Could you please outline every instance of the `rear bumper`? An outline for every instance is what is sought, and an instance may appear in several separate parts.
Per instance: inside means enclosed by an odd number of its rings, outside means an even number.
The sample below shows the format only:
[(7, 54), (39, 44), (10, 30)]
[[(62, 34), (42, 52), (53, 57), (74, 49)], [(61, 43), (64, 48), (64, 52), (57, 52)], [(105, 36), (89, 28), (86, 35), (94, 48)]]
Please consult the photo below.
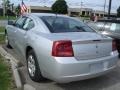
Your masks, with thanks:
[(52, 69), (55, 69), (50, 72), (48, 71), (49, 72), (47, 76), (49, 77), (46, 77), (60, 83), (66, 83), (74, 81), (82, 80), (91, 78), (99, 76), (104, 74), (110, 71), (116, 67), (118, 60), (118, 53), (116, 52), (117, 53), (112, 53), (114, 54), (110, 56), (97, 59), (89, 60), (82, 60), (78, 61), (73, 57), (68, 57), (60, 58), (62, 57), (57, 57), (53, 58), (55, 59), (55, 62), (53, 66), (52, 64)]
[(100, 72), (94, 73), (89, 73), (77, 75), (67, 76), (63, 76), (54, 78), (53, 80), (59, 83), (69, 83), (70, 82), (83, 80), (93, 78), (106, 74), (115, 68), (116, 67), (112, 67), (108, 69)]

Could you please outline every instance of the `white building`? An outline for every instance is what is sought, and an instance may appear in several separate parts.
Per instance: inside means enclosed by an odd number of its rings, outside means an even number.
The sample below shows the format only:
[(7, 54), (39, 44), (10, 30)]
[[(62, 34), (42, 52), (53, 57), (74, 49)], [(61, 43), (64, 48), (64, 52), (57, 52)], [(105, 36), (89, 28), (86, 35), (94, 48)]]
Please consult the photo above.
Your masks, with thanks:
[[(97, 15), (101, 17), (103, 17), (105, 13), (106, 16), (107, 12), (102, 11), (94, 10), (90, 8), (68, 8), (68, 15), (73, 16), (81, 16), (79, 15), (86, 16), (90, 16), (92, 14)], [(47, 13), (51, 13), (52, 12), (51, 7), (49, 7), (43, 6), (45, 7), (41, 6), (27, 6), (27, 10), (28, 8), (27, 12), (30, 13), (40, 13), (38, 12)]]

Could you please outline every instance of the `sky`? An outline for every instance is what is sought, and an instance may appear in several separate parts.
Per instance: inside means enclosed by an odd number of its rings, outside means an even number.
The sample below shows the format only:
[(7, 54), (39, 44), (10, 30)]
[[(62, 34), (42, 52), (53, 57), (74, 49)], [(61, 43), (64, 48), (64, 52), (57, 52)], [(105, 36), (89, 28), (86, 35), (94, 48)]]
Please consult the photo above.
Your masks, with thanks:
[[(104, 6), (105, 0), (66, 0), (68, 4), (69, 7), (73, 7), (74, 8), (75, 7), (80, 8), (81, 6), (81, 1), (82, 3), (82, 7), (85, 8), (91, 8), (95, 10), (99, 10), (103, 11), (104, 10)], [(24, 2), (27, 6), (31, 5), (36, 6), (50, 6), (57, 0), (23, 0)], [(112, 12), (116, 12), (117, 9), (120, 5), (120, 0), (112, 0)], [(22, 2), (21, 1), (21, 0), (9, 0), (16, 5), (17, 5)], [(108, 11), (108, 8), (109, 0), (106, 0), (106, 11)], [(0, 0), (1, 3), (2, 0)]]

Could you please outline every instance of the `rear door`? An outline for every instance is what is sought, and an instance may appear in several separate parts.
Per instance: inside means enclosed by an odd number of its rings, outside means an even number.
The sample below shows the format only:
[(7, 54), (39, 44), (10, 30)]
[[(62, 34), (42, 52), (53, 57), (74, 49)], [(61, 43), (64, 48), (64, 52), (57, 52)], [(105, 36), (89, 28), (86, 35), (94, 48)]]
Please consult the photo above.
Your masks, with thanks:
[(26, 20), (23, 22), (22, 28), (19, 28), (16, 32), (16, 37), (17, 37), (15, 41), (16, 43), (17, 48), (23, 55), (24, 53), (25, 47), (27, 42), (27, 38), (28, 38), (27, 34), (30, 29), (34, 28), (35, 25), (33, 20), (31, 18), (27, 17), (22, 17)]
[[(27, 31), (23, 31), (23, 28), (22, 28), (24, 24), (25, 20), (26, 22), (26, 17), (25, 16), (21, 16), (17, 22), (16, 20), (15, 26), (16, 30), (15, 28), (14, 35), (14, 46), (17, 51), (21, 53), (20, 50), (20, 48), (18, 48), (24, 44), (25, 43), (21, 44), (20, 45), (21, 38), (23, 42), (25, 40), (20, 37), (24, 37), (24, 35), (26, 32)], [(23, 33), (24, 33), (24, 34), (23, 34)]]
[(16, 36), (15, 33), (18, 28), (18, 22), (21, 22), (21, 16), (16, 20), (14, 25), (8, 25), (7, 29), (7, 33), (9, 38), (10, 44), (13, 46), (11, 47), (15, 47), (15, 40)]

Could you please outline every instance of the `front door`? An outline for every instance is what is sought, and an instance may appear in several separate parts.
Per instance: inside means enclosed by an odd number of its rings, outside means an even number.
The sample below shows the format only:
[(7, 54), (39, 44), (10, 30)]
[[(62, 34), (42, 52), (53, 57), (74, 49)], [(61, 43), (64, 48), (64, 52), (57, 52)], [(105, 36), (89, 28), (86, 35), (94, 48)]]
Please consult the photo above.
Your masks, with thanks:
[(16, 22), (15, 25), (15, 29), (13, 34), (14, 38), (14, 47), (17, 52), (21, 53), (21, 48), (22, 50), (21, 46), (22, 47), (24, 43), (22, 42), (25, 42), (24, 35), (27, 33), (25, 32), (27, 31), (23, 30), (23, 26), (27, 18), (25, 16), (21, 16)]

